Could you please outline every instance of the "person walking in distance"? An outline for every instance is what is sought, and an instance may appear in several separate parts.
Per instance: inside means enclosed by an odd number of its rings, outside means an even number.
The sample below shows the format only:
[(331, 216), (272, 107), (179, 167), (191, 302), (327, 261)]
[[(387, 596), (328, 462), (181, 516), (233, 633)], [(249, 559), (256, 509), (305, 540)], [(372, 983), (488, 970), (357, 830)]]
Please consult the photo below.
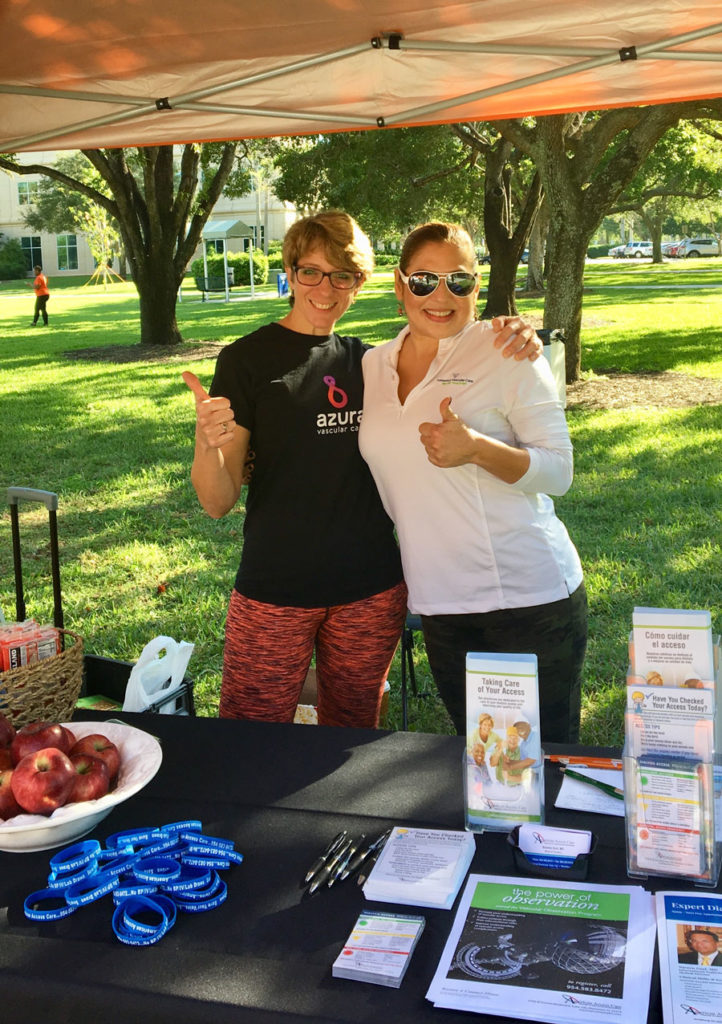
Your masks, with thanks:
[(33, 283), (36, 299), (32, 326), (36, 326), (38, 322), (40, 315), (42, 315), (44, 326), (48, 325), (47, 303), (49, 298), (48, 278), (44, 275), (40, 266), (35, 266), (34, 271), (36, 276)]

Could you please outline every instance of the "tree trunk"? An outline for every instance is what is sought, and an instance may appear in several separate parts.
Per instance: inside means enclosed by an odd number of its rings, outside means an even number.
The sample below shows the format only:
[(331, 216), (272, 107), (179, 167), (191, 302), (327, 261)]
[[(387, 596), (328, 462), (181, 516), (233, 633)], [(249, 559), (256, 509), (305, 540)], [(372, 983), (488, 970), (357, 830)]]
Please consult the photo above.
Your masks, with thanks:
[(490, 319), (496, 316), (507, 315), (518, 315), (515, 300), (517, 261), (507, 253), (499, 253), (492, 261), (489, 270), (489, 277), (486, 303), (482, 313), (482, 319)]
[(177, 294), (180, 282), (176, 280), (171, 267), (166, 264), (164, 269), (145, 268), (134, 278), (139, 297), (140, 323), (140, 345), (171, 346), (182, 343), (183, 338), (176, 320), (176, 306)]
[(543, 202), (536, 216), (529, 239), (529, 255), (527, 267), (527, 277), (525, 289), (528, 292), (543, 293), (545, 286), (544, 280), (545, 264), (545, 246), (549, 225), (548, 203)]
[(581, 346), (580, 342), (585, 261), (589, 238), (570, 218), (552, 225), (547, 244), (549, 266), (544, 315), (544, 328), (564, 330), (565, 341), (566, 379), (569, 384), (579, 379), (581, 369)]

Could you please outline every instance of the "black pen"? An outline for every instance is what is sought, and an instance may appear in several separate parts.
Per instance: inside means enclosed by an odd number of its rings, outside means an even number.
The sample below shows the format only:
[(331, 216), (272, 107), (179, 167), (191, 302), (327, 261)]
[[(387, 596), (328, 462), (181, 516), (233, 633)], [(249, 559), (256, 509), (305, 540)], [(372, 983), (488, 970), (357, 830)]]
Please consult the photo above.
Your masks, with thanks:
[(309, 893), (312, 894), (331, 877), (337, 865), (341, 860), (352, 843), (352, 839), (346, 839), (337, 849), (328, 861), (314, 877), (309, 887)]
[(357, 883), (360, 886), (364, 884), (393, 829), (389, 829), (378, 838), (367, 850), (368, 855), (365, 859), (363, 863), (365, 870), (365, 874), (358, 876)]
[(345, 880), (348, 874), (348, 867), (351, 860), (365, 839), (365, 834), (361, 834), (357, 839), (353, 840), (348, 849), (337, 865), (327, 884), (329, 888), (338, 880)]
[(388, 830), (369, 843), (364, 849), (358, 850), (347, 867), (346, 877), (358, 871), (366, 860), (384, 843), (390, 834), (390, 830)]
[(347, 830), (342, 830), (333, 839), (307, 872), (304, 879), (306, 885), (313, 877), (318, 872), (323, 868), (327, 860), (343, 841), (347, 836)]

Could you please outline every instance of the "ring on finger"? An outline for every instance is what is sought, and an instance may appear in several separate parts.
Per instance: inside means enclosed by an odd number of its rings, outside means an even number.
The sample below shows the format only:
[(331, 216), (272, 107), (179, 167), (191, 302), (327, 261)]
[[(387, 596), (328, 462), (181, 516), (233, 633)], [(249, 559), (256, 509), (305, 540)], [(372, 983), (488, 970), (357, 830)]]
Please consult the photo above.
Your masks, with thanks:
[(225, 421), (221, 423), (221, 433), (223, 434), (227, 432), (228, 430), (228, 425)]

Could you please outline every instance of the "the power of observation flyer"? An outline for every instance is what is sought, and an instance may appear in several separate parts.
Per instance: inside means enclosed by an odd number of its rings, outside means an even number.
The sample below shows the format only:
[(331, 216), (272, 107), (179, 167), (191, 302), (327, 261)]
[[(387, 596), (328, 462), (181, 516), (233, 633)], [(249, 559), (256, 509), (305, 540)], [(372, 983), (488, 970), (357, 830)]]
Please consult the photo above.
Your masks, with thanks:
[(655, 935), (654, 899), (639, 886), (609, 886), (513, 879), (507, 877), (470, 875), (463, 893), (453, 926), (427, 996), (436, 1006), (537, 1021), (606, 1024), (647, 1020)]

